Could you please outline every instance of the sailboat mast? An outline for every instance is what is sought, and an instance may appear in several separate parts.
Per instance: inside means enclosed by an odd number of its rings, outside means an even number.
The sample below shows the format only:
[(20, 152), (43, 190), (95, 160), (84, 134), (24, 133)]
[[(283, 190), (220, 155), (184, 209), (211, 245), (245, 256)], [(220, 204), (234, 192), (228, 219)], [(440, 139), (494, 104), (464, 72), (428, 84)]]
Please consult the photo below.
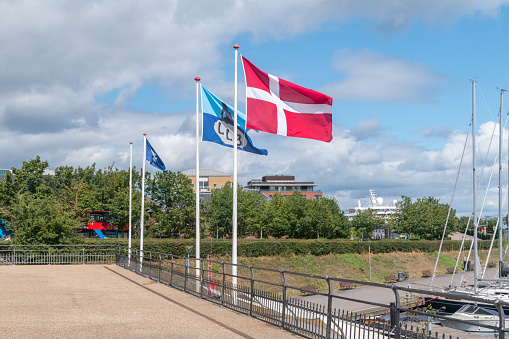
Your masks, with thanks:
[(472, 139), (473, 168), (473, 211), (474, 231), (473, 235), (474, 259), (474, 292), (477, 293), (478, 287), (478, 256), (477, 239), (478, 225), (476, 205), (476, 195), (477, 191), (476, 184), (476, 126), (475, 97), (476, 81), (472, 80)]
[(502, 202), (503, 197), (502, 194), (502, 150), (503, 130), (502, 125), (503, 127), (503, 94), (504, 90), (501, 88), (500, 107), (500, 111), (499, 134), (499, 219), (498, 223), (499, 243), (499, 278), (503, 277), (502, 276), (503, 259), (502, 242), (502, 226), (503, 222), (502, 217), (502, 207), (503, 209)]

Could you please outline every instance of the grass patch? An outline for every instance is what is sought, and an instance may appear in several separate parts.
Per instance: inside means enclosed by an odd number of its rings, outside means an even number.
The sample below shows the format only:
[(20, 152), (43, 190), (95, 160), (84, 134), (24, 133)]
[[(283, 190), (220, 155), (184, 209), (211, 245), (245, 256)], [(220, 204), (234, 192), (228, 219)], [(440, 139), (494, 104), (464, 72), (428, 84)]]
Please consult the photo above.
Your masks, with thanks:
[[(265, 257), (239, 257), (238, 262), (243, 265), (257, 267), (269, 268), (274, 271), (260, 270), (255, 270), (255, 279), (277, 283), (282, 283), (282, 276), (280, 270), (291, 272), (310, 274), (321, 277), (327, 276), (362, 281), (369, 281), (369, 256), (367, 252), (360, 254), (332, 254), (320, 256), (287, 254), (283, 256)], [(420, 252), (396, 252), (392, 253), (383, 253), (371, 254), (371, 282), (385, 283), (385, 276), (405, 272), (409, 273), (409, 278), (422, 278), (422, 271), (427, 270), (433, 271), (436, 260), (436, 254)], [(328, 288), (324, 279), (294, 275), (288, 275), (288, 285), (296, 287), (302, 287), (314, 284), (322, 292)], [(454, 267), (458, 253), (442, 251), (437, 268), (437, 274), (447, 274), (447, 267)], [(257, 283), (256, 287), (276, 293), (280, 293), (280, 289), (272, 285)], [(219, 261), (229, 261), (228, 256), (213, 258)], [(480, 251), (480, 258), (486, 258), (487, 251)], [(335, 290), (339, 289), (339, 282), (332, 285)], [(292, 295), (301, 294), (296, 289)]]

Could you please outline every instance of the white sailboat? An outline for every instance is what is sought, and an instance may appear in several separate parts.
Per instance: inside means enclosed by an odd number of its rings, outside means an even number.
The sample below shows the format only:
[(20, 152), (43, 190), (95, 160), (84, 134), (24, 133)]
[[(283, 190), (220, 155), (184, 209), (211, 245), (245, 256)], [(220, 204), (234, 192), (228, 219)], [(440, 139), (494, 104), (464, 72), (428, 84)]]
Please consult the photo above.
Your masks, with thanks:
[[(447, 319), (443, 319), (440, 321), (443, 326), (460, 330), (470, 332), (485, 332), (490, 333), (494, 331), (485, 326), (498, 326), (500, 318), (498, 312), (476, 305), (470, 304), (466, 304)], [(456, 320), (467, 321), (471, 323), (463, 323)], [(506, 317), (504, 321), (508, 322)]]
[[(477, 182), (476, 175), (476, 154), (475, 156), (476, 142), (475, 90), (476, 82), (472, 81), (472, 116), (473, 174), (473, 212), (474, 230), (473, 234), (474, 264), (474, 282), (473, 286), (463, 286), (453, 288), (447, 292), (456, 300), (441, 299), (444, 304), (448, 303), (462, 306), (455, 312), (445, 320), (441, 321), (443, 326), (449, 327), (471, 332), (492, 332), (492, 330), (483, 327), (482, 325), (489, 325), (498, 326), (500, 317), (498, 312), (492, 304), (474, 304), (470, 301), (458, 299), (462, 296), (467, 297), (477, 297), (492, 302), (498, 301), (509, 302), (509, 280), (500, 278), (508, 272), (508, 266), (504, 266), (503, 262), (502, 245), (502, 233), (501, 229), (502, 221), (502, 167), (501, 163), (502, 155), (502, 129), (503, 97), (501, 94), (500, 119), (499, 167), (499, 221), (498, 226), (499, 234), (499, 279), (480, 279), (479, 276), (480, 267), (477, 242), (478, 223), (476, 203)], [(463, 320), (471, 322), (471, 324), (459, 323), (454, 320)], [(509, 313), (509, 309), (504, 308), (505, 314)], [(484, 286), (480, 287), (481, 281)]]

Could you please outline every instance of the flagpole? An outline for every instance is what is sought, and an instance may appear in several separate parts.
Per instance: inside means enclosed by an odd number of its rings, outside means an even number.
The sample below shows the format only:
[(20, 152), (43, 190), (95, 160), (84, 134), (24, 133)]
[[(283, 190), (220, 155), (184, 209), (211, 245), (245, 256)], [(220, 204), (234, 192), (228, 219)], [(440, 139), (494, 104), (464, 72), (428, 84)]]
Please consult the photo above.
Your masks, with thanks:
[(143, 273), (142, 269), (143, 263), (143, 244), (144, 238), (143, 240), (144, 230), (144, 208), (145, 174), (146, 152), (147, 141), (146, 137), (146, 133), (144, 133), (143, 155), (142, 176), (142, 182), (141, 205), (141, 209), (140, 232), (140, 273)]
[(128, 265), (130, 269), (131, 260), (131, 256), (132, 232), (132, 142), (130, 142), (130, 159), (129, 176), (130, 180), (129, 181), (129, 234), (128, 251), (129, 249), (128, 256)]
[(199, 193), (200, 189), (199, 182), (199, 122), (199, 100), (200, 78), (195, 76), (196, 86), (196, 176), (195, 183), (196, 205), (196, 244), (195, 246), (196, 248), (195, 252), (196, 262), (195, 261), (196, 271), (197, 291), (199, 291), (199, 287), (198, 283), (200, 276), (200, 212), (200, 198)]
[(233, 178), (233, 205), (232, 240), (232, 283), (234, 290), (234, 302), (236, 302), (236, 298), (237, 272), (237, 203), (237, 129), (238, 131), (237, 125), (238, 121), (237, 110), (237, 75), (238, 51), (239, 45), (235, 44), (233, 47), (235, 50), (235, 60), (234, 83), (234, 128), (233, 153), (234, 157)]

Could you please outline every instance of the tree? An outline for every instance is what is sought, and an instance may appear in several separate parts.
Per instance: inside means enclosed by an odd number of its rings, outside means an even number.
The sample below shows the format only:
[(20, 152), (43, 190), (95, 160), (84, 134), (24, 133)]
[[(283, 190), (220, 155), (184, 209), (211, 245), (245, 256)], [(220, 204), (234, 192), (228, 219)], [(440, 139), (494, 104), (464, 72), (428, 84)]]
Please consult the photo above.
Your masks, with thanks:
[(362, 235), (362, 237), (371, 238), (375, 229), (383, 227), (385, 222), (383, 218), (377, 216), (376, 211), (372, 209), (362, 211), (358, 212), (353, 218), (351, 222), (352, 226), (356, 229), (357, 233)]
[[(395, 227), (399, 230), (405, 233), (412, 234), (429, 239), (440, 239), (443, 233), (449, 210), (449, 205), (440, 203), (438, 199), (431, 197), (418, 198), (414, 203), (410, 197), (402, 196), (402, 201), (398, 203), (398, 210), (395, 214)], [(447, 227), (446, 235), (456, 228), (457, 220), (455, 216), (455, 210), (451, 209), (449, 220), (450, 226)]]
[(265, 206), (265, 212), (263, 216), (263, 222), (266, 226), (268, 235), (278, 238), (289, 235), (290, 224), (285, 210), (287, 206), (285, 200), (285, 196), (275, 193)]
[(154, 217), (159, 224), (158, 231), (166, 236), (175, 237), (190, 237), (195, 234), (196, 217), (195, 216), (195, 195), (192, 188), (192, 181), (180, 172), (169, 172), (157, 172), (152, 179), (147, 180), (147, 192), (152, 200), (149, 205), (154, 212)]
[(340, 208), (335, 197), (325, 197), (318, 200), (313, 200), (313, 205), (317, 206), (317, 210), (323, 212), (311, 218), (316, 221), (317, 237), (319, 237), (321, 232), (322, 236), (329, 239), (344, 238), (348, 238), (350, 235), (350, 223), (344, 213)]
[(5, 179), (0, 184), (0, 198), (5, 206), (10, 206), (16, 199), (17, 194), (28, 192), (34, 194), (36, 193), (37, 189), (43, 182), (43, 176), (44, 170), (49, 166), (47, 161), (42, 162), (37, 154), (36, 158), (27, 162), (23, 162), (22, 169), (12, 169), (12, 174), (8, 173)]
[(252, 235), (259, 238), (263, 238), (264, 226), (262, 219), (263, 212), (265, 205), (265, 201), (262, 195), (256, 192), (248, 191), (241, 189), (238, 192), (238, 230), (239, 236), (243, 236)]
[(306, 233), (309, 233), (310, 226), (311, 222), (307, 215), (307, 207), (309, 200), (307, 200), (303, 193), (296, 190), (293, 194), (289, 196), (285, 196), (284, 203), (282, 204), (286, 207), (283, 210), (285, 216), (288, 221), (288, 227), (287, 234), (292, 238), (306, 238)]
[(79, 221), (75, 218), (73, 214), (51, 191), (47, 186), (40, 186), (35, 193), (27, 192), (18, 193), (9, 209), (5, 210), (0, 210), (0, 214), (9, 219), (14, 227), (14, 239), (17, 243), (26, 244), (58, 244), (71, 241), (76, 235), (76, 231), (79, 225)]
[(216, 234), (217, 238), (231, 237), (232, 227), (233, 203), (233, 191), (231, 183), (227, 182), (223, 187), (211, 190), (211, 198), (206, 207), (209, 221), (209, 229), (211, 234)]

